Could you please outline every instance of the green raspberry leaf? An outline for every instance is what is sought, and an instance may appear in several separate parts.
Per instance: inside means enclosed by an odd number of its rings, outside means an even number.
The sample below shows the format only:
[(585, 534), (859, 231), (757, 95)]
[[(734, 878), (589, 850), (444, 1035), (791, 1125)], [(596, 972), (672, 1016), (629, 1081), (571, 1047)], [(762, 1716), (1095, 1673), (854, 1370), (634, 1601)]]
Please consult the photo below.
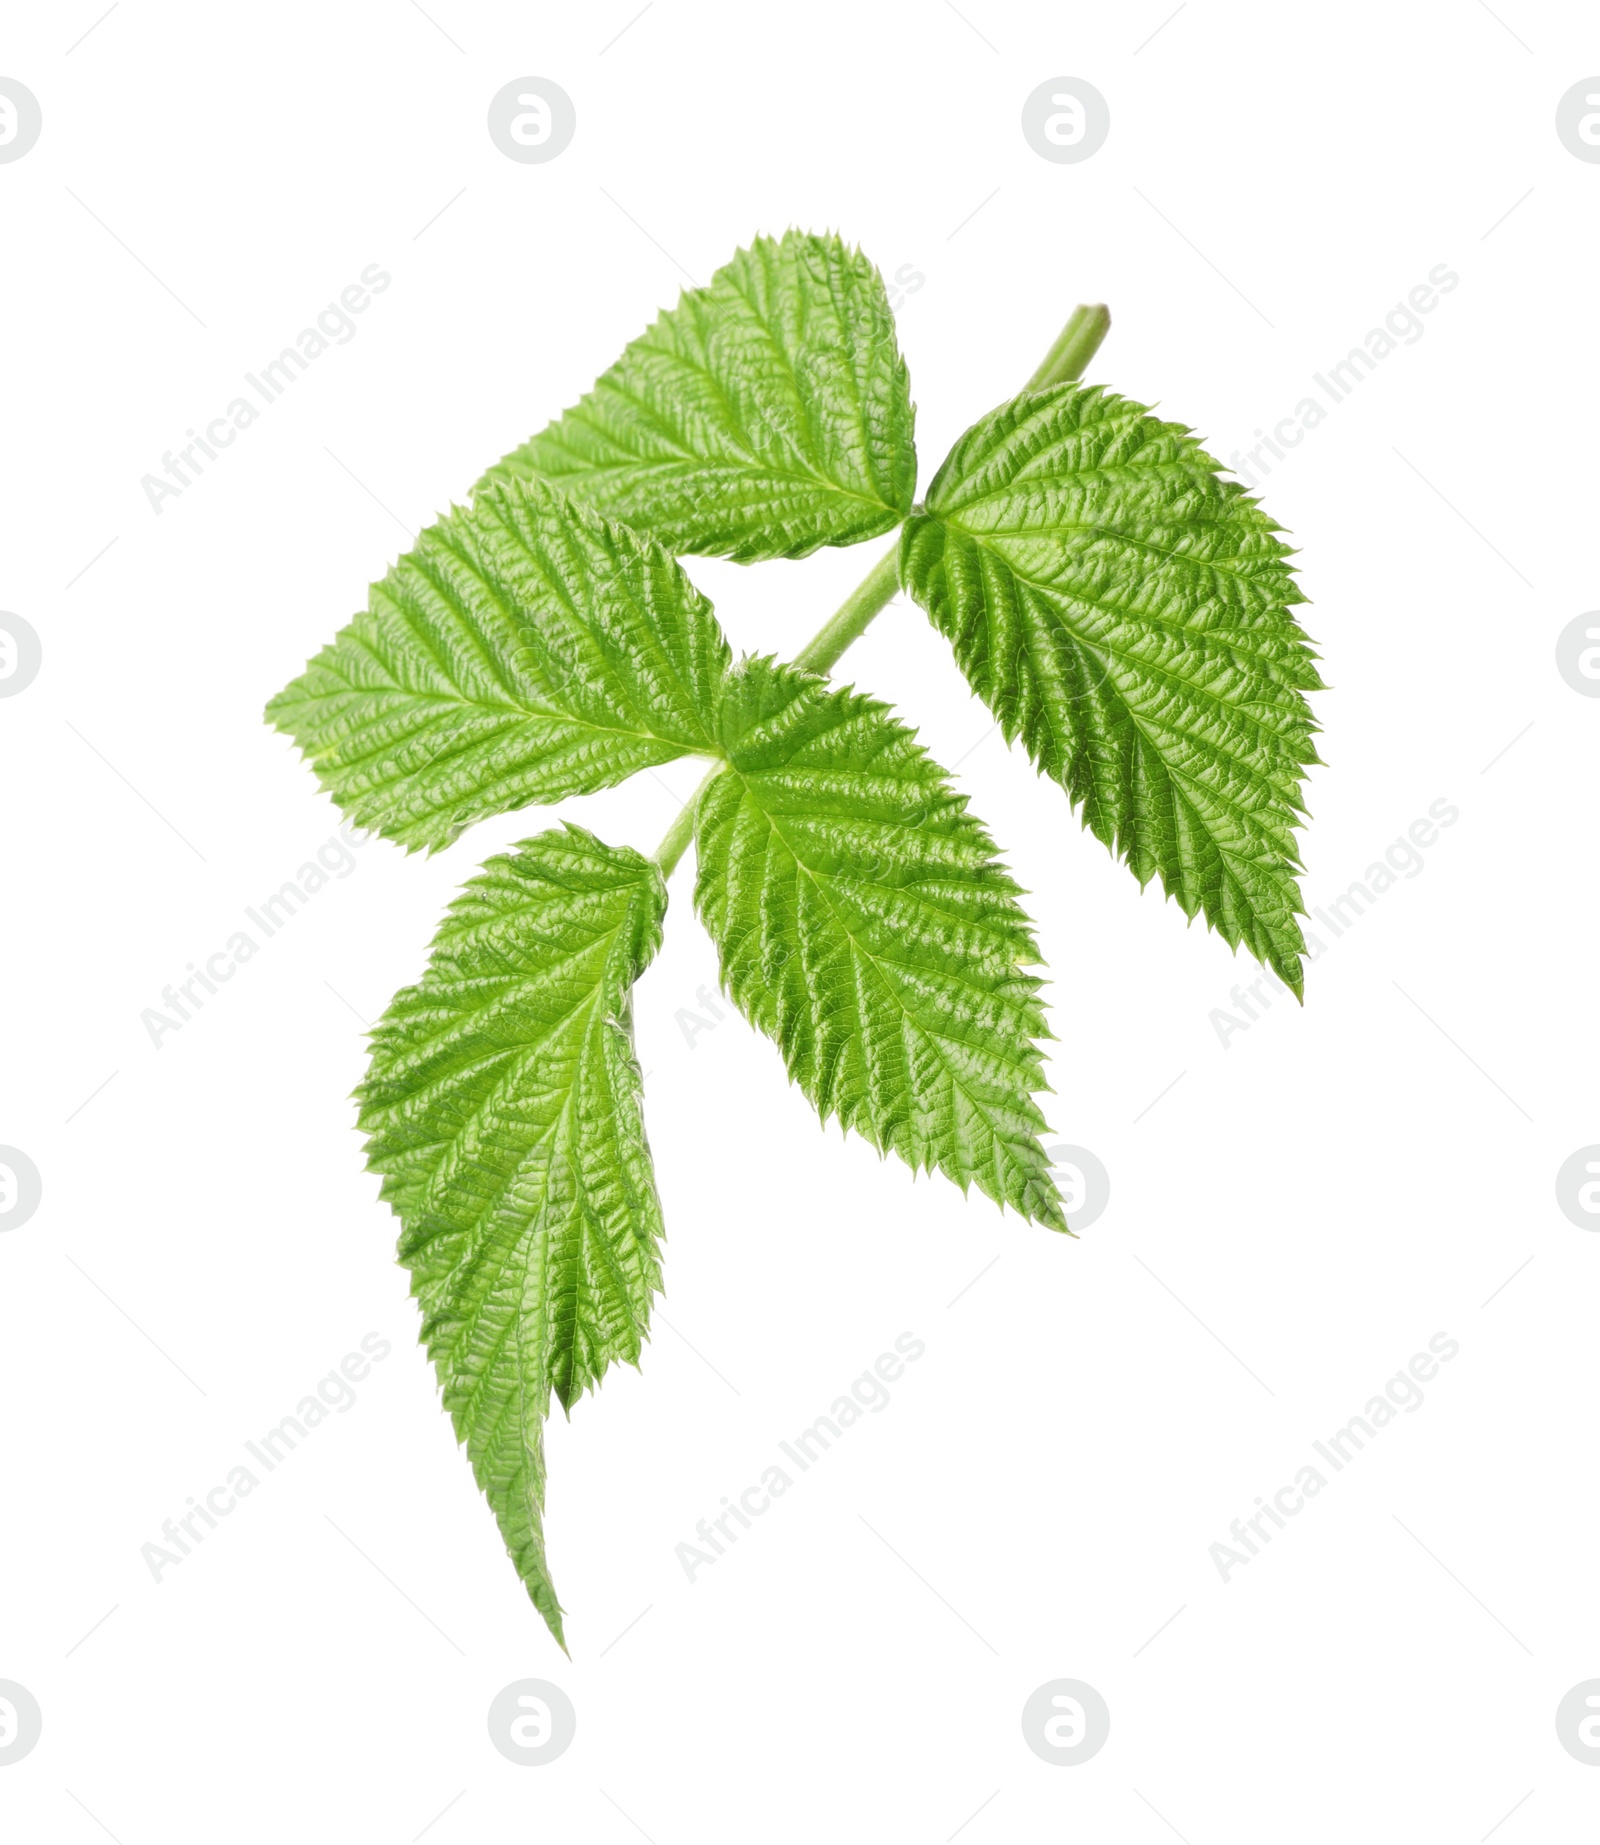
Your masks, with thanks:
[(748, 660), (730, 675), (722, 711), (722, 743), (729, 765), (703, 788), (696, 811), (696, 908), (718, 947), (724, 985), (746, 1016), (779, 1045), (791, 1076), (819, 1110), (920, 1170), (934, 1168), (1055, 1229), (1067, 1228), (1039, 1137), (1045, 1123), (1032, 1095), (1046, 1088), (1038, 1040), (1047, 1037), (1037, 978), (1021, 970), (1039, 959), (1030, 924), (985, 832), (940, 769), (882, 704), (768, 660)]
[(658, 949), (667, 898), (660, 870), (647, 859), (572, 827), (543, 834), (488, 862), (446, 913), (421, 982), (398, 993), (373, 1035), (369, 1074), (357, 1094), (370, 1165), (402, 1223), (399, 1252), (423, 1311), (422, 1332), (454, 1424), (533, 1603), (563, 1646), (561, 1614), (545, 1560), (543, 1425), (552, 1391), (566, 1409), (618, 1359), (637, 1364), (659, 1275), (661, 1216), (643, 1124), (631, 1024), (631, 987)]
[(1099, 387), (1066, 384), (1024, 394), (978, 421), (955, 445), (902, 537), (901, 579), (953, 646), (958, 663), (1012, 741), (1020, 735), (1037, 766), (1067, 789), (1090, 831), (1127, 862), (1142, 885), (1156, 874), (1190, 919), (1199, 913), (1235, 948), (1241, 943), (1301, 993), (1297, 828), (1304, 813), (1302, 773), (1318, 760), (1305, 692), (1322, 686), (1309, 645), (1288, 610), (1303, 601), (1276, 526), (1185, 429)]
[(739, 561), (804, 556), (825, 545), (848, 545), (891, 531), (910, 511), (916, 471), (909, 384), (882, 278), (873, 264), (839, 239), (790, 231), (780, 240), (762, 237), (654, 322), (573, 409), (495, 466), (485, 480), (543, 477), (607, 514), (650, 533), (676, 554), (726, 555)]
[(441, 849), (477, 818), (609, 787), (645, 767), (714, 749), (715, 700), (730, 655), (710, 605), (661, 546), (538, 483), (510, 482), (484, 489), (470, 510), (456, 509), (430, 527), (370, 592), (368, 606), (268, 707), (267, 718), (294, 738), (329, 792), (355, 820), (411, 848)]

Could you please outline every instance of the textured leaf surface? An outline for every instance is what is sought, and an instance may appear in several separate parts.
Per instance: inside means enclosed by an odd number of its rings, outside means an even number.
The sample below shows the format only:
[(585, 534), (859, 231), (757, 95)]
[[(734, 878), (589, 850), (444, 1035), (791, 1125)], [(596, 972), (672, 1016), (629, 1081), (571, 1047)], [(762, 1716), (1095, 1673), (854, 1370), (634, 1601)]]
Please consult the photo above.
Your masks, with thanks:
[(790, 231), (780, 240), (759, 237), (702, 287), (686, 293), (640, 337), (572, 410), (498, 464), (485, 479), (543, 476), (615, 518), (649, 532), (675, 553), (726, 555), (742, 561), (807, 555), (821, 546), (853, 543), (890, 531), (909, 512), (916, 479), (908, 377), (882, 280), (873, 264), (838, 238)]
[(1156, 874), (1190, 918), (1199, 912), (1233, 945), (1243, 944), (1301, 991), (1297, 826), (1303, 813), (1302, 770), (1317, 760), (1305, 692), (1321, 685), (1308, 643), (1288, 611), (1302, 600), (1275, 525), (1184, 429), (1100, 388), (1070, 384), (1024, 395), (982, 419), (958, 441), (902, 537), (901, 578), (953, 645), (958, 662), (1011, 741), (1020, 735), (1037, 765), (1066, 788), (1090, 829), (1128, 863), (1142, 885)]
[(552, 1391), (566, 1408), (616, 1360), (637, 1361), (659, 1275), (660, 1212), (642, 1120), (631, 1030), (630, 987), (658, 948), (667, 894), (658, 868), (631, 850), (610, 848), (585, 831), (549, 831), (488, 862), (446, 913), (421, 982), (398, 993), (373, 1036), (370, 1072), (358, 1095), (370, 1163), (403, 1224), (399, 1250), (423, 1312), (423, 1332), (451, 1417), (533, 1603), (561, 1641), (561, 1613), (545, 1562), (543, 1425)]
[(1066, 1228), (1038, 1134), (1045, 1124), (1032, 1095), (1046, 1087), (1036, 1040), (1047, 1036), (1036, 978), (1021, 970), (1038, 959), (1031, 929), (987, 835), (910, 732), (879, 703), (766, 660), (745, 661), (729, 679), (721, 733), (729, 765), (701, 793), (696, 816), (697, 908), (718, 947), (724, 984), (745, 1015), (779, 1045), (791, 1076), (819, 1110), (920, 1170), (935, 1168), (1053, 1228)]
[(368, 607), (268, 706), (268, 717), (298, 742), (326, 788), (356, 820), (410, 847), (444, 847), (476, 818), (610, 786), (639, 769), (710, 748), (717, 690), (729, 655), (710, 605), (662, 548), (540, 484), (509, 483), (483, 491), (470, 511), (457, 509), (429, 528), (370, 593)]

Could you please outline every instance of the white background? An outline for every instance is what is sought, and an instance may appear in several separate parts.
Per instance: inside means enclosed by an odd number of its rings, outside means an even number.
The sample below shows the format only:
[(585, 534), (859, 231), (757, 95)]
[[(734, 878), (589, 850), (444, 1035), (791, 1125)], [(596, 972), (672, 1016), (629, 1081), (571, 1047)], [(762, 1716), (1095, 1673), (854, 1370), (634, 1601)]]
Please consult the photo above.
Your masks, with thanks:
[[(1599, 1243), (1557, 1210), (1556, 1168), (1600, 1133), (1594, 1092), (1595, 742), (1600, 710), (1556, 674), (1555, 635), (1593, 604), (1597, 168), (1571, 157), (1553, 131), (1557, 98), (1600, 68), (1593, 9), (1534, 0), (1190, 5), (863, 4), (520, 7), (471, 1), (116, 6), (83, 3), (10, 9), (0, 67), (41, 99), (40, 143), (0, 173), (4, 233), (1, 601), (42, 635), (43, 672), (1, 710), (7, 970), (0, 1137), (37, 1161), (44, 1204), (0, 1244), (1, 1669), (44, 1709), (40, 1746), (0, 1774), (0, 1826), (17, 1841), (650, 1839), (1141, 1840), (1564, 1840), (1592, 1834), (1600, 1778), (1557, 1744), (1556, 1702), (1600, 1667), (1594, 1450)], [(1028, 891), (1053, 981), (1052, 1129), (1109, 1168), (1111, 1206), (1076, 1242), (1051, 1236), (821, 1131), (769, 1045), (734, 1017), (688, 1042), (676, 1016), (716, 974), (679, 868), (665, 950), (640, 985), (636, 1020), (668, 1235), (665, 1312), (639, 1375), (622, 1370), (550, 1433), (549, 1546), (574, 1658), (562, 1658), (528, 1605), (443, 1417), (346, 1097), (363, 1072), (362, 1027), (420, 967), (440, 909), (481, 859), (550, 819), (496, 819), (428, 862), (376, 840), (183, 1029), (154, 1049), (139, 1016), (335, 833), (339, 816), (261, 710), (430, 516), (585, 388), (650, 317), (759, 230), (833, 227), (920, 283), (901, 308), (925, 483), (958, 431), (1021, 384), (1076, 300), (1107, 300), (1116, 322), (1092, 374), (1194, 426), (1224, 457), (1272, 424), (1441, 262), (1461, 284), (1260, 489), (1296, 543), (1328, 684), (1305, 848), (1308, 901), (1325, 905), (1439, 798), (1461, 818), (1309, 972), (1304, 1011), (1281, 1001), (1223, 1048), (1210, 1015), (1253, 970), (1118, 867), (991, 726), (920, 612), (896, 602), (842, 672), (897, 704), (970, 793)], [(372, 262), (394, 281), (340, 344), (157, 517), (139, 481)], [(872, 1415), (691, 1586), (673, 1552), (905, 1330), (928, 1349)], [(1207, 1552), (1441, 1330), (1461, 1349), (1406, 1413), (1226, 1585)], [(372, 1330), (394, 1349), (330, 1421), (158, 1584), (140, 1552)], [(793, 652), (879, 552), (877, 546), (751, 569), (691, 561), (737, 646)], [(1023, 1699), (1055, 1677), (1088, 1680), (1111, 1707), (1110, 1743), (1083, 1767), (1048, 1766), (1023, 1745)], [(1062, 73), (1093, 81), (1113, 112), (1107, 145), (1081, 166), (1042, 161), (1018, 127), (1027, 93)], [(547, 1768), (516, 1767), (489, 1746), (489, 1699), (528, 1675), (566, 1688), (577, 1742)], [(567, 88), (578, 134), (549, 165), (511, 163), (485, 133), (487, 99), (526, 73)], [(648, 849), (697, 773), (683, 764), (560, 811)]]

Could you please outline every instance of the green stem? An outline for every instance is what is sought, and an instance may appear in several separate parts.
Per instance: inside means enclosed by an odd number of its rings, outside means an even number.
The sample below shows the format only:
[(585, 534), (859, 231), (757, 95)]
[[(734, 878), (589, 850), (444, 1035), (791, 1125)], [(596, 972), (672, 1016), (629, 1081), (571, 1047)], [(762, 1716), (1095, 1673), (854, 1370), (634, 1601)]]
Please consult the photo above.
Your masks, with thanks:
[(701, 793), (724, 769), (726, 763), (719, 761), (712, 764), (705, 777), (676, 817), (651, 857), (660, 868), (664, 879), (669, 878), (682, 857), (693, 834), (695, 812)]
[[(898, 539), (833, 615), (793, 659), (794, 666), (825, 676), (899, 591)], [(1080, 378), (1110, 329), (1110, 312), (1103, 304), (1078, 305), (1025, 389), (1038, 390)], [(727, 766), (721, 761), (714, 763), (690, 800), (686, 803), (651, 856), (666, 878), (676, 868), (692, 838), (695, 812), (701, 792)]]
[(1084, 304), (1077, 307), (1043, 361), (1024, 388), (1033, 392), (1060, 383), (1078, 380), (1104, 340), (1111, 324), (1109, 309), (1103, 304)]
[(801, 669), (825, 675), (899, 590), (898, 539), (876, 564), (830, 619), (795, 656), (793, 664)]

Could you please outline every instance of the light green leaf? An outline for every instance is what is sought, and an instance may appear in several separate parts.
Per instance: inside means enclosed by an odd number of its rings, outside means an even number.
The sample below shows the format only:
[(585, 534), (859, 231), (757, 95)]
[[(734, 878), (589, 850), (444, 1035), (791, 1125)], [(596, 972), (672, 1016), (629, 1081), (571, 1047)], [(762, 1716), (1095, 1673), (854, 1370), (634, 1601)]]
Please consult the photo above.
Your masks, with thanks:
[(1046, 1088), (1037, 1040), (1047, 1036), (1036, 978), (1021, 970), (1039, 959), (1031, 929), (988, 836), (908, 729), (876, 701), (767, 660), (751, 660), (731, 674), (722, 709), (722, 741), (729, 765), (703, 788), (696, 813), (697, 908), (719, 950), (723, 982), (745, 1015), (779, 1045), (789, 1071), (825, 1120), (833, 1116), (918, 1170), (935, 1168), (1053, 1228), (1066, 1228), (1039, 1135), (1045, 1124), (1032, 1095)]
[(916, 472), (909, 386), (881, 276), (871, 262), (838, 239), (789, 231), (780, 241), (762, 237), (656, 321), (573, 409), (499, 463), (485, 479), (544, 477), (610, 515), (651, 533), (676, 554), (725, 555), (741, 561), (807, 555), (822, 546), (856, 543), (894, 529), (910, 510)]
[(1037, 765), (1066, 788), (1092, 832), (1128, 862), (1142, 886), (1155, 874), (1191, 919), (1198, 911), (1235, 948), (1242, 942), (1299, 993), (1302, 985), (1298, 845), (1303, 769), (1317, 761), (1305, 692), (1321, 686), (1310, 647), (1288, 610), (1303, 601), (1276, 526), (1184, 429), (1100, 388), (1069, 384), (1023, 395), (980, 420), (955, 445), (902, 537), (901, 579), (953, 645), (958, 662), (1011, 741), (1020, 735)]
[(709, 604), (665, 551), (649, 540), (569, 501), (547, 484), (512, 482), (483, 490), (470, 510), (455, 509), (428, 529), (369, 594), (369, 606), (268, 706), (268, 718), (296, 740), (326, 788), (354, 819), (410, 847), (442, 848), (479, 817), (612, 786), (642, 768), (712, 748), (716, 696), (730, 654)]
[(532, 1601), (561, 1642), (561, 1614), (545, 1561), (543, 1425), (552, 1391), (566, 1409), (618, 1359), (637, 1363), (659, 1274), (660, 1211), (640, 1109), (640, 1082), (632, 1045), (630, 988), (659, 947), (667, 890), (655, 864), (571, 827), (542, 834), (489, 861), (447, 912), (421, 983), (399, 992), (373, 1035), (370, 1072), (358, 1094), (369, 1159), (402, 1223), (399, 1251), (423, 1311), (422, 1333), (440, 1379), (445, 1403)]

